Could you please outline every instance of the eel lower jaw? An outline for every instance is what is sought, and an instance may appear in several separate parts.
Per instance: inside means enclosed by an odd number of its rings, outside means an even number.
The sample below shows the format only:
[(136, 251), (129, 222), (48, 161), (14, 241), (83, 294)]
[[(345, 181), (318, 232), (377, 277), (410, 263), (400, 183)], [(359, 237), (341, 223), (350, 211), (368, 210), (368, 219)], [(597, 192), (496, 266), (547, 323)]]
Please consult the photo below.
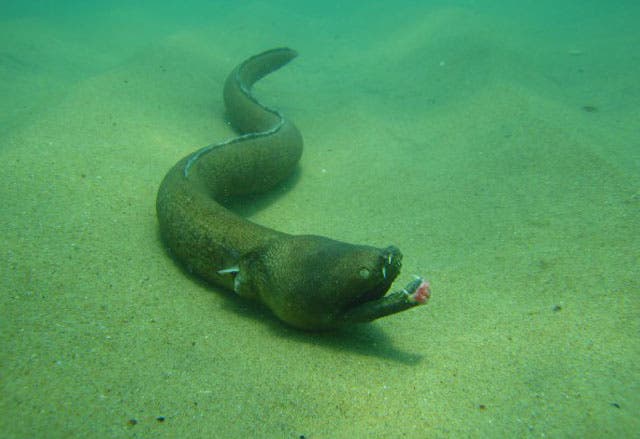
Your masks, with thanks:
[(416, 276), (415, 279), (410, 282), (403, 288), (386, 294), (378, 298), (354, 304), (343, 311), (339, 321), (344, 324), (369, 322), (379, 318), (398, 313), (411, 308), (425, 304), (429, 299), (431, 295), (430, 283), (421, 277)]
[(352, 308), (364, 304), (368, 302), (372, 302), (380, 299), (384, 297), (391, 290), (392, 283), (385, 279), (385, 281), (366, 291), (357, 296), (354, 300), (347, 305), (347, 308)]
[[(431, 289), (430, 282), (419, 276), (414, 275), (414, 279), (405, 286), (401, 291), (405, 295), (408, 302), (420, 305), (427, 303), (431, 296)], [(391, 288), (391, 284), (383, 284), (360, 295), (349, 307), (353, 307), (378, 300), (388, 295)]]

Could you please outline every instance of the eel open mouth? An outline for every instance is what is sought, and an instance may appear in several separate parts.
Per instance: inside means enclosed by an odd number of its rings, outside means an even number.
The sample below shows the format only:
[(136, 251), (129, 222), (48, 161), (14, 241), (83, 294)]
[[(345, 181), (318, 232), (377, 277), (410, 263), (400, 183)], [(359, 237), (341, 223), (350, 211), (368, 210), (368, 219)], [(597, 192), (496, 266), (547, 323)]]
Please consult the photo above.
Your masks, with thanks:
[(373, 270), (373, 273), (368, 273), (368, 276), (377, 281), (373, 287), (368, 289), (356, 297), (346, 308), (350, 308), (371, 301), (379, 299), (385, 295), (390, 288), (393, 282), (399, 273), (401, 268), (402, 254), (399, 249), (393, 246), (390, 246), (381, 251), (377, 265)]

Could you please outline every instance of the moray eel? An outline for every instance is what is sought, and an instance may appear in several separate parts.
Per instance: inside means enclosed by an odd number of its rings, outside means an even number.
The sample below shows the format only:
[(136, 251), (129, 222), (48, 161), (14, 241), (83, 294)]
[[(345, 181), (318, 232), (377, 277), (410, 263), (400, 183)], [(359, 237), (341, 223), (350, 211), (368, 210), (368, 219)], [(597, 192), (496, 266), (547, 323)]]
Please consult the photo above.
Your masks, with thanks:
[(366, 322), (425, 303), (430, 296), (429, 284), (419, 276), (398, 291), (385, 295), (401, 269), (402, 253), (395, 247), (379, 248), (363, 245), (354, 245), (315, 235), (291, 235), (250, 222), (224, 207), (229, 198), (268, 191), (291, 174), (301, 157), (303, 140), (296, 126), (278, 111), (264, 106), (252, 95), (251, 88), (256, 81), (291, 61), (298, 54), (292, 49), (280, 48), (264, 52), (247, 59), (235, 68), (226, 79), (223, 95), (229, 122), (239, 132), (239, 136), (224, 142), (207, 146), (183, 158), (168, 172), (159, 188), (156, 205), (161, 235), (171, 254), (191, 272), (214, 284), (264, 304), (280, 319), (290, 325), (305, 330), (326, 330), (353, 323)]

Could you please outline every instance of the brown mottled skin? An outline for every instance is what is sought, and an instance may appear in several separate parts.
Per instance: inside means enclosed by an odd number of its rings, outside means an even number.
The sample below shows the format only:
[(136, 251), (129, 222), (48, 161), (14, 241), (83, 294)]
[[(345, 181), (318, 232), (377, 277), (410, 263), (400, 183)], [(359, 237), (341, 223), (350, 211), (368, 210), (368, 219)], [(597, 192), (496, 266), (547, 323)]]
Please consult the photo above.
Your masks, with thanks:
[(262, 77), (286, 64), (297, 55), (294, 50), (283, 48), (268, 51), (247, 59), (232, 71), (223, 87), (228, 119), (241, 136), (226, 142), (208, 146), (180, 160), (168, 173), (161, 184), (157, 198), (157, 211), (161, 233), (172, 254), (189, 270), (214, 284), (234, 291), (244, 297), (256, 299), (268, 307), (283, 321), (295, 327), (310, 330), (330, 329), (350, 323), (365, 322), (424, 303), (429, 296), (428, 284), (419, 277), (401, 290), (384, 296), (400, 270), (402, 254), (393, 246), (382, 249), (361, 245), (353, 245), (314, 235), (289, 235), (251, 222), (223, 207), (228, 197), (268, 191), (292, 173), (302, 154), (302, 136), (294, 124), (279, 113), (260, 104), (251, 94), (251, 86)]

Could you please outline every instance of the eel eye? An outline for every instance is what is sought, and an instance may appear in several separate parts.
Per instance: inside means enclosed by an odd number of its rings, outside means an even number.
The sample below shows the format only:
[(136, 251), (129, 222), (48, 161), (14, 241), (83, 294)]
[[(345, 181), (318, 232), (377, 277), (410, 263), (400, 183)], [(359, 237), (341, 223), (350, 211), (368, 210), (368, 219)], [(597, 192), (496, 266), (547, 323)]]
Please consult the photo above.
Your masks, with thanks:
[(362, 279), (368, 279), (370, 276), (370, 270), (365, 267), (363, 267), (359, 270), (359, 274)]

